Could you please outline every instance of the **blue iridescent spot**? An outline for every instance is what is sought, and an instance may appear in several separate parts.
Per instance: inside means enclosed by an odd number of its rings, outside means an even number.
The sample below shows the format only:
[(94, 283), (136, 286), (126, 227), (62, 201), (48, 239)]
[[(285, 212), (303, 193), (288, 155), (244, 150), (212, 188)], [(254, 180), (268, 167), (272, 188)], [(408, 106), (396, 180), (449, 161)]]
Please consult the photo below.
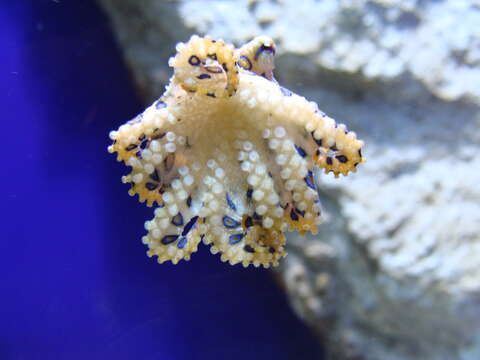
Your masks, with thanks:
[(239, 226), (240, 224), (239, 222), (228, 216), (224, 216), (223, 219), (223, 225), (228, 228), (235, 228)]
[(143, 114), (140, 114), (128, 121), (128, 124), (133, 124), (138, 123), (142, 120), (143, 116)]
[(315, 185), (312, 181), (312, 178), (308, 176), (304, 178), (305, 183), (306, 181), (307, 186), (315, 190), (316, 190), (316, 186)]
[(158, 182), (160, 181), (160, 177), (158, 173), (158, 171), (156, 168), (153, 173), (148, 176), (154, 181)]
[(193, 228), (195, 224), (198, 219), (198, 216), (195, 216), (191, 219), (190, 219), (184, 227), (183, 231), (182, 232), (182, 236), (183, 236), (187, 235), (189, 231)]
[(186, 237), (182, 237), (179, 241), (177, 245), (177, 248), (182, 249), (184, 248), (188, 241)]
[(158, 100), (155, 104), (156, 109), (161, 109), (166, 107), (166, 103), (160, 100)]
[(172, 243), (176, 241), (179, 236), (180, 235), (166, 235), (161, 239), (161, 243), (165, 245), (171, 244)]
[(314, 131), (312, 131), (311, 134), (312, 138), (318, 146), (322, 146), (322, 139), (316, 139), (314, 135)]
[(305, 216), (305, 211), (302, 211), (297, 208), (295, 208), (295, 211), (300, 215), (303, 217)]
[(290, 216), (293, 221), (298, 221), (299, 219), (298, 215), (297, 214), (293, 208), (290, 213)]
[(253, 218), (253, 219), (257, 220), (261, 220), (262, 218), (262, 216), (255, 212), (254, 211)]
[(307, 155), (305, 151), (302, 147), (295, 145), (295, 148), (298, 153), (302, 158), (306, 157), (306, 155)]
[(183, 217), (181, 213), (179, 213), (173, 217), (172, 220), (172, 224), (176, 225), (177, 226), (182, 226), (183, 224)]
[(233, 234), (229, 236), (229, 244), (233, 245), (236, 244), (241, 241), (244, 236), (244, 233), (239, 233), (237, 234)]
[(232, 200), (230, 199), (229, 194), (227, 191), (226, 196), (226, 200), (229, 207), (235, 211), (236, 211), (236, 207)]

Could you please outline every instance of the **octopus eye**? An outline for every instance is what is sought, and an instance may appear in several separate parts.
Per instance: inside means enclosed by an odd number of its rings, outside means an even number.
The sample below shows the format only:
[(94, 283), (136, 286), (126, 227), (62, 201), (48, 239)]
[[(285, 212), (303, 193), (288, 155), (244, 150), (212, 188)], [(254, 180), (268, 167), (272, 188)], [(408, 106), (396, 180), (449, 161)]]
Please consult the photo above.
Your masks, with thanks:
[(240, 67), (246, 70), (251, 70), (252, 68), (252, 64), (248, 57), (244, 56), (241, 56), (237, 63)]
[(255, 61), (256, 61), (261, 54), (265, 52), (267, 52), (274, 56), (276, 51), (275, 50), (274, 46), (262, 44), (257, 50), (254, 57)]
[(192, 55), (188, 60), (189, 64), (193, 66), (197, 66), (200, 65), (201, 61), (200, 61), (199, 57), (195, 56), (197, 55)]

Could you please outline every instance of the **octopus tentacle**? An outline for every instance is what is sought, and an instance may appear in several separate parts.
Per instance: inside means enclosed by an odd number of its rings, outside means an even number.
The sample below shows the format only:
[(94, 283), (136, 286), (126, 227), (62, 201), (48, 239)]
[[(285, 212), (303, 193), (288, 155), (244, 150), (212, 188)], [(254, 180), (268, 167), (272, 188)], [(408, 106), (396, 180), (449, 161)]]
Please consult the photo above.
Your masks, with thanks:
[(187, 43), (179, 43), (177, 46), (177, 55), (169, 60), (169, 65), (174, 68), (174, 75), (173, 82), (182, 86), (186, 91), (195, 92), (199, 94), (220, 98), (228, 97), (233, 95), (237, 88), (238, 82), (238, 70), (235, 65), (235, 56), (233, 46), (224, 43), (223, 40), (213, 40), (207, 37), (203, 38), (193, 35)]
[(274, 80), (273, 72), (274, 66), (274, 58), (276, 51), (275, 45), (272, 39), (266, 36), (259, 36), (241, 47), (236, 52), (237, 64), (242, 72), (252, 72), (264, 77), (269, 80)]
[(243, 225), (245, 232), (245, 236), (243, 245), (244, 257), (243, 266), (253, 263), (255, 267), (262, 263), (267, 268), (270, 264), (277, 265), (280, 258), (286, 255), (284, 248), (285, 240), (283, 233), (287, 229), (287, 224), (283, 218), (284, 210), (281, 206), (280, 202), (281, 198), (277, 191), (262, 150), (257, 148), (247, 139), (237, 141), (236, 147), (239, 151), (238, 155), (238, 159), (240, 163), (241, 170), (247, 174), (247, 187), (245, 197), (250, 203), (250, 212), (244, 215)]
[(363, 141), (357, 139), (355, 133), (347, 131), (346, 125), (340, 124), (337, 125), (333, 119), (323, 114), (316, 113), (305, 123), (305, 129), (309, 132), (311, 140), (316, 146), (314, 157), (315, 163), (327, 173), (333, 172), (336, 178), (342, 173), (345, 177), (350, 172), (356, 172), (357, 165), (365, 161), (362, 155), (361, 150), (364, 144)]
[(142, 238), (142, 242), (150, 247), (147, 253), (149, 257), (156, 255), (160, 264), (170, 259), (175, 265), (180, 259), (189, 260), (192, 253), (197, 251), (197, 247), (203, 235), (203, 228), (200, 226), (202, 222), (198, 214), (198, 206), (192, 203), (192, 191), (195, 183), (195, 179), (188, 166), (183, 166), (179, 169), (180, 177), (172, 181), (170, 189), (163, 194), (164, 204), (155, 210), (155, 216), (152, 220), (145, 223), (145, 227), (149, 233)]
[(176, 176), (178, 167), (186, 162), (184, 156), (176, 151), (186, 146), (186, 137), (176, 136), (174, 132), (168, 130), (176, 121), (167, 109), (167, 105), (162, 100), (158, 100), (133, 120), (121, 126), (118, 130), (110, 132), (110, 137), (114, 142), (107, 150), (112, 153), (118, 152), (117, 160), (122, 161), (133, 169), (131, 173), (122, 177), (122, 182), (132, 184), (128, 194), (132, 196), (138, 193), (140, 202), (146, 201), (148, 206), (152, 206), (154, 202), (162, 203), (162, 194), (171, 181)]
[(326, 173), (333, 172), (336, 178), (341, 174), (346, 175), (350, 172), (355, 172), (357, 165), (365, 161), (362, 155), (361, 150), (364, 145), (363, 141), (357, 139), (355, 133), (347, 131), (346, 126), (342, 124), (337, 125), (335, 121), (321, 112), (316, 104), (301, 97), (282, 87), (270, 88), (268, 92), (261, 88), (261, 79), (250, 77), (248, 82), (252, 89), (262, 89), (262, 91), (239, 88), (239, 96), (244, 98), (247, 105), (251, 103), (258, 104), (265, 114), (271, 114), (267, 117), (282, 119), (282, 123), (289, 124), (290, 127), (296, 127), (296, 131), (292, 131), (291, 134), (306, 139), (305, 148), (314, 149), (310, 153), (316, 165), (324, 169)]
[(266, 129), (262, 135), (268, 142), (268, 146), (275, 155), (275, 162), (280, 169), (278, 174), (282, 180), (284, 189), (287, 194), (284, 198), (284, 216), (289, 225), (289, 230), (296, 230), (302, 232), (309, 231), (313, 233), (317, 233), (317, 226), (322, 220), (318, 192), (313, 177), (313, 166), (312, 161), (307, 152), (300, 143), (296, 144), (290, 139), (296, 139), (295, 134), (289, 134), (284, 126), (278, 126), (272, 129)]

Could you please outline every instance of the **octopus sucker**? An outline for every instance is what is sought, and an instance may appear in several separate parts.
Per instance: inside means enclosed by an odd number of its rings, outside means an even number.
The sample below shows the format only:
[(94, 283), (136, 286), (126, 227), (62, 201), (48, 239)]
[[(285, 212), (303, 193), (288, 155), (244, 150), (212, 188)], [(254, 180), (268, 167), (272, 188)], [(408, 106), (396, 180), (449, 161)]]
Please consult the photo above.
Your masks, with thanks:
[(322, 221), (319, 197), (313, 175), (316, 165), (337, 176), (355, 172), (357, 165), (364, 161), (361, 152), (364, 143), (357, 139), (355, 134), (320, 111), (317, 105), (279, 85), (274, 77), (275, 43), (267, 37), (258, 37), (237, 49), (223, 41), (194, 36), (186, 43), (179, 43), (176, 48), (177, 53), (168, 63), (175, 71), (164, 94), (142, 113), (109, 134), (113, 142), (107, 151), (117, 154), (117, 160), (131, 167), (131, 173), (121, 178), (123, 182), (130, 185), (129, 195), (136, 195), (149, 206), (156, 206), (153, 219), (145, 223), (147, 234), (141, 239), (148, 247), (148, 256), (156, 256), (159, 262), (189, 260), (192, 253), (196, 252), (200, 241), (209, 246), (212, 253), (219, 254), (222, 261), (245, 266), (276, 266), (285, 255), (285, 230), (317, 233), (317, 227)]

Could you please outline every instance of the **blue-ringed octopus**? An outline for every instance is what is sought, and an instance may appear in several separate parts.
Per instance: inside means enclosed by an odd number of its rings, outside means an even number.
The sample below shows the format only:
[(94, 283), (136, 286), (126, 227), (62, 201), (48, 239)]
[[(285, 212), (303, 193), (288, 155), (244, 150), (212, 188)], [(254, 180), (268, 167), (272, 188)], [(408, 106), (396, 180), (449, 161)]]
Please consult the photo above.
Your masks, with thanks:
[(181, 259), (189, 260), (192, 253), (196, 252), (200, 242), (210, 245), (211, 252), (221, 254), (221, 260), (234, 264), (262, 266), (278, 265), (279, 260), (286, 255), (284, 231), (293, 231), (317, 233), (317, 226), (322, 222), (320, 201), (314, 177), (314, 167), (318, 166), (338, 177), (356, 171), (356, 166), (364, 161), (361, 152), (363, 143), (342, 124), (338, 124), (320, 110), (317, 105), (279, 85), (273, 75), (276, 46), (270, 38), (261, 35), (237, 49), (221, 40), (193, 35), (187, 43), (177, 43), (177, 54), (168, 61), (174, 73), (163, 95), (142, 113), (110, 133), (113, 143), (108, 149), (110, 153), (117, 153), (117, 159), (133, 169), (122, 181), (131, 185), (129, 195), (138, 194), (140, 200), (149, 206), (156, 205), (153, 219), (144, 223), (148, 233), (141, 239), (148, 247), (148, 256), (157, 256), (159, 263), (170, 261), (176, 265)]

